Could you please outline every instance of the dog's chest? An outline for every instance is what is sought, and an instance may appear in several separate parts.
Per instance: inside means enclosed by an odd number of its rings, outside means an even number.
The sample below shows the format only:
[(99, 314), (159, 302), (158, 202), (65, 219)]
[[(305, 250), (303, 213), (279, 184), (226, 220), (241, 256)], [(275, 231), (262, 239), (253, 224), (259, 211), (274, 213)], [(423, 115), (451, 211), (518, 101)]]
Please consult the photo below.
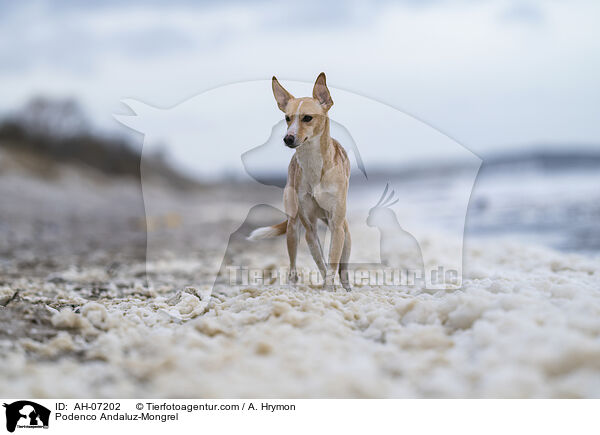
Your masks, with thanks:
[(301, 189), (307, 193), (314, 194), (315, 190), (318, 190), (321, 181), (321, 177), (323, 166), (323, 158), (321, 153), (319, 143), (314, 144), (308, 144), (297, 152), (297, 159), (302, 172), (300, 184)]

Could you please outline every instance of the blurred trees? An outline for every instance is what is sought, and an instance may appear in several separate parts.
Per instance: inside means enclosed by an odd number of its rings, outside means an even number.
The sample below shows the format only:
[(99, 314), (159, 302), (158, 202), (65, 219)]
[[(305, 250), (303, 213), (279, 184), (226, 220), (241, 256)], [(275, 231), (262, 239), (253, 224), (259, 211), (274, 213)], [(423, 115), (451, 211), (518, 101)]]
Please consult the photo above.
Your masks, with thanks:
[[(111, 137), (93, 132), (85, 114), (77, 102), (71, 99), (52, 99), (41, 97), (35, 97), (22, 108), (0, 122), (0, 147), (33, 153), (58, 163), (82, 164), (110, 175), (140, 177), (140, 168), (141, 154), (127, 139)], [(180, 174), (168, 165), (164, 158), (158, 155), (145, 159), (144, 165), (159, 177), (164, 178), (178, 187), (189, 187), (195, 183)]]

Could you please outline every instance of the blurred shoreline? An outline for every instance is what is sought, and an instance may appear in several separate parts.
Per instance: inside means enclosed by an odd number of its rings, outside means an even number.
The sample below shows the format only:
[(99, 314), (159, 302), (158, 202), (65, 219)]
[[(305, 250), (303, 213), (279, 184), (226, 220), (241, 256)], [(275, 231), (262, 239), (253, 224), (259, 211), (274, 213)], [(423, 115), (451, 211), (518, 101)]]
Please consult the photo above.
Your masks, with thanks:
[[(144, 187), (161, 193), (166, 204), (179, 201), (197, 205), (218, 195), (228, 201), (238, 197), (248, 203), (278, 203), (280, 198), (256, 196), (251, 185), (244, 185), (234, 176), (202, 183), (180, 175), (176, 168), (169, 166), (164, 155), (141, 156), (141, 147), (130, 142), (92, 133), (84, 115), (74, 102), (36, 99), (0, 124), (0, 175), (5, 206), (1, 212), (0, 234), (4, 259), (14, 257), (14, 244), (47, 253), (72, 251), (83, 257), (92, 257), (93, 246), (107, 246), (113, 251), (136, 251), (135, 258), (142, 259), (145, 246), (146, 220), (150, 228), (156, 227), (156, 216), (146, 218), (141, 190), (140, 165), (144, 166)], [(569, 252), (578, 252), (596, 255), (600, 252), (600, 198), (600, 152), (570, 149), (541, 149), (490, 155), (484, 159), (472, 193), (465, 228), (466, 238), (512, 238)], [(410, 196), (438, 230), (454, 225), (462, 219), (453, 206), (456, 193), (452, 188), (461, 182), (464, 168), (459, 164), (449, 163), (398, 169), (392, 172), (380, 169), (366, 172), (373, 185), (383, 185), (390, 181), (401, 197)], [(254, 175), (257, 181), (270, 185), (283, 186), (286, 180), (267, 174)], [(368, 201), (380, 192), (364, 191), (358, 196)], [(165, 206), (165, 215), (169, 215), (169, 206)], [(173, 245), (165, 239), (165, 246)], [(202, 213), (199, 208), (191, 213)]]

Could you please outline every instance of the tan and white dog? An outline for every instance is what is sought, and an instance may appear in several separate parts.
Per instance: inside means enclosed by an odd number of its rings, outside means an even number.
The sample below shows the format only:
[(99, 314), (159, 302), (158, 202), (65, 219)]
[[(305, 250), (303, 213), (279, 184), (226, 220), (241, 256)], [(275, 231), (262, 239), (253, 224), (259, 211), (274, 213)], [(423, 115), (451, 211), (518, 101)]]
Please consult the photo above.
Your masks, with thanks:
[[(351, 247), (351, 241), (346, 214), (346, 203), (350, 173), (350, 163), (345, 150), (335, 139), (330, 138), (330, 123), (328, 112), (334, 103), (327, 87), (325, 74), (321, 72), (314, 85), (312, 97), (296, 98), (280, 85), (275, 76), (272, 80), (272, 87), (275, 99), (280, 110), (284, 112), (288, 127), (284, 142), (288, 147), (296, 150), (288, 167), (288, 177), (284, 192), (284, 206), (288, 219), (280, 224), (256, 229), (249, 236), (250, 241), (287, 234), (287, 245), (290, 262), (289, 282), (297, 282), (296, 260), (300, 223), (305, 229), (305, 237), (312, 256), (324, 279), (324, 287), (333, 288), (335, 274), (339, 272), (341, 283), (346, 290), (350, 290), (347, 270)], [(319, 219), (325, 223), (330, 230), (331, 238), (328, 264), (325, 263), (323, 252), (317, 233), (317, 223)]]

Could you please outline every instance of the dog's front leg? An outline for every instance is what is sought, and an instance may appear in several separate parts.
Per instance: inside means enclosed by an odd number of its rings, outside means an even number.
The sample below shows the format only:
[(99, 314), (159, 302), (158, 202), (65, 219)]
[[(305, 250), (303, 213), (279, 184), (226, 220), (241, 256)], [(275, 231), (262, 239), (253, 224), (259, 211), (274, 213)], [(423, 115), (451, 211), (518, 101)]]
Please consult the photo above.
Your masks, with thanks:
[(345, 239), (344, 220), (342, 215), (342, 219), (338, 219), (330, 225), (331, 237), (329, 256), (329, 265), (325, 279), (325, 288), (333, 288), (335, 276), (338, 271), (340, 260)]
[(351, 284), (350, 284), (348, 268), (351, 250), (351, 238), (349, 230), (349, 226), (347, 221), (345, 218), (344, 223), (344, 244), (340, 260), (339, 269), (339, 274), (342, 285), (347, 291), (351, 291)]
[(291, 283), (295, 283), (298, 281), (298, 277), (296, 267), (296, 260), (298, 243), (299, 231), (299, 220), (295, 217), (290, 217), (288, 220), (286, 233), (287, 245), (288, 252), (290, 263), (290, 267), (288, 275), (288, 281)]
[(324, 280), (326, 276), (326, 265), (324, 259), (322, 249), (318, 237), (317, 229), (316, 220), (314, 222), (302, 221), (306, 231), (305, 238), (312, 256), (321, 274)]

